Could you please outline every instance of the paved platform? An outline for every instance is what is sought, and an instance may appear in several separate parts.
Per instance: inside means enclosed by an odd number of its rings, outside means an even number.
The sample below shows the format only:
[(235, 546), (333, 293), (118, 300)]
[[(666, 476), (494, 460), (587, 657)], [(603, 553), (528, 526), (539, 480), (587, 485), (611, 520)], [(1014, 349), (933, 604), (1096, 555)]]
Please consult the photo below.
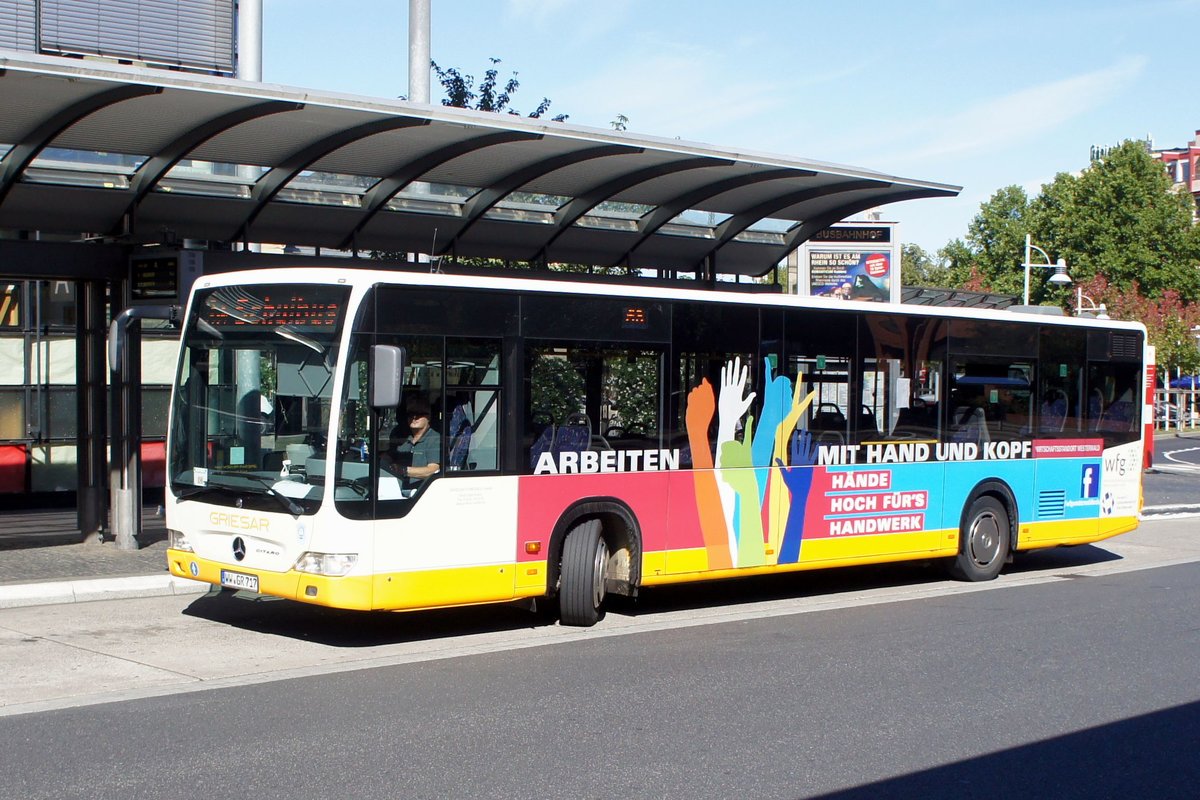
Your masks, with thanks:
[(144, 509), (142, 534), (138, 550), (122, 550), (113, 542), (84, 542), (78, 527), (75, 508), (64, 510), (7, 511), (0, 514), (0, 608), (105, 599), (205, 592), (209, 585), (170, 576), (166, 566), (166, 531), (163, 519), (151, 508)]

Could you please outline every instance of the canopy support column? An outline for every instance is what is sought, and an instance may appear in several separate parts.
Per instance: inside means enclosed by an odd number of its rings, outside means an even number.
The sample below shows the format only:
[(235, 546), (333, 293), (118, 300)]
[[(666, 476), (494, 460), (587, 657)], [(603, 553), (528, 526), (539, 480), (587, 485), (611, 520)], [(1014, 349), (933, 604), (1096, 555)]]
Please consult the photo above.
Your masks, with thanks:
[(106, 508), (105, 476), (107, 469), (107, 426), (105, 417), (106, 399), (105, 360), (106, 310), (104, 282), (83, 280), (77, 283), (76, 304), (78, 325), (76, 354), (77, 372), (77, 440), (78, 498), (77, 514), (78, 524), (85, 541), (102, 542)]

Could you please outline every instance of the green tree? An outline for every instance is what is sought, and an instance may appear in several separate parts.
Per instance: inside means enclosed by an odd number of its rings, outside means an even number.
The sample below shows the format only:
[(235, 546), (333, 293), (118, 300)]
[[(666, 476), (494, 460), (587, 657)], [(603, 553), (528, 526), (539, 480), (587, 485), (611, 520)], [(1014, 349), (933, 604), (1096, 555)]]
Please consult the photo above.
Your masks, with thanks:
[(931, 255), (915, 243), (902, 244), (901, 255), (901, 281), (904, 286), (947, 287), (951, 285), (951, 273), (942, 254)]
[[(465, 74), (455, 67), (443, 68), (431, 60), (431, 67), (445, 91), (446, 96), (442, 101), (442, 105), (516, 115), (521, 113), (508, 105), (520, 85), (515, 70), (501, 88), (498, 84), (498, 71), (495, 66), (502, 61), (497, 58), (489, 58), (492, 67), (485, 71), (483, 79), (476, 88), (474, 75)], [(540, 118), (548, 111), (551, 104), (549, 99), (543, 98), (541, 102), (527, 117)], [(569, 115), (561, 114), (551, 119), (557, 122), (565, 121)]]
[(1111, 150), (1077, 174), (1060, 173), (1031, 201), (1019, 186), (1004, 187), (983, 204), (970, 225), (965, 241), (954, 240), (938, 253), (950, 272), (951, 284), (963, 288), (1020, 295), (1022, 289), (1025, 234), (1053, 258), (1064, 258), (1075, 285), (1064, 289), (1049, 284), (1050, 270), (1031, 270), (1031, 303), (1048, 303), (1072, 312), (1077, 288), (1096, 302), (1105, 302), (1112, 317), (1145, 323), (1161, 367), (1192, 370), (1200, 359), (1189, 329), (1200, 321), (1200, 228), (1193, 224), (1194, 203), (1190, 193), (1175, 191), (1161, 164), (1151, 156), (1142, 142), (1127, 142)]
[(979, 282), (977, 269), (975, 265), (974, 255), (969, 247), (962, 239), (955, 238), (937, 252), (937, 258), (947, 271), (947, 276), (943, 287), (948, 288), (970, 288), (968, 284)]
[[(1162, 165), (1151, 157), (1141, 142), (1125, 142), (1078, 174), (1061, 173), (1032, 200), (1017, 186), (1003, 187), (984, 203), (969, 225), (965, 252), (960, 249), (951, 260), (952, 277), (962, 282), (975, 276), (985, 290), (1018, 294), (1022, 292), (1025, 235), (1031, 235), (1035, 243), (1052, 256), (1066, 259), (1071, 277), (1078, 282), (1102, 275), (1110, 283), (1126, 290), (1136, 281), (1145, 297), (1158, 299), (1166, 289), (1175, 289), (1185, 302), (1200, 300), (1200, 231), (1192, 223), (1194, 204), (1189, 193), (1174, 191)], [(1066, 307), (1073, 293), (1048, 284), (1049, 270), (1034, 269), (1031, 274), (1031, 303), (1050, 302)]]
[(1137, 282), (1143, 296), (1156, 300), (1172, 289), (1186, 302), (1200, 301), (1200, 229), (1193, 225), (1194, 203), (1190, 193), (1174, 191), (1161, 163), (1151, 157), (1141, 142), (1126, 142), (1095, 161), (1078, 176), (1061, 174), (1033, 201), (1030, 211), (1032, 233), (1045, 250), (1066, 259), (1072, 278), (1081, 282), (1102, 274), (1109, 283), (1126, 289)]
[(1023, 188), (1012, 185), (1000, 189), (984, 203), (969, 225), (966, 241), (970, 256), (965, 264), (957, 265), (960, 278), (964, 269), (967, 276), (977, 277), (985, 291), (1013, 294), (1021, 294), (1023, 289), (1023, 271), (1020, 266), (1023, 262), (1025, 236), (1030, 230), (1029, 212), (1030, 202)]

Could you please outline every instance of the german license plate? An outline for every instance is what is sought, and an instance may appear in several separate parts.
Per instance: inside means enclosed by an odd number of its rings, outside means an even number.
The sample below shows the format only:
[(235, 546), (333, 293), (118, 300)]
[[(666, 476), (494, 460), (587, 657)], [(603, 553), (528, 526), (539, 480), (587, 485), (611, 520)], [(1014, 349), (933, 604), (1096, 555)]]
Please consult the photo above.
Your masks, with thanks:
[(222, 586), (243, 590), (258, 592), (259, 586), (259, 581), (258, 576), (245, 574), (221, 569), (220, 580)]

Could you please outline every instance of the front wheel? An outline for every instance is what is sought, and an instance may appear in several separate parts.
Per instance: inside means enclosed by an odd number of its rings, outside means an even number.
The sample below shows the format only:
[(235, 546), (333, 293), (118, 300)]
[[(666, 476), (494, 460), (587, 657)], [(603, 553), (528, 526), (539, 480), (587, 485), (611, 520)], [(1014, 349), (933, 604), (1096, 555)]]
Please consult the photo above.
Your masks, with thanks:
[(602, 536), (602, 527), (599, 520), (591, 519), (580, 523), (568, 532), (563, 548), (559, 596), (560, 618), (563, 625), (590, 627), (600, 619), (600, 609), (605, 596), (605, 576), (609, 553), (608, 547)]
[(1008, 555), (1011, 533), (1009, 517), (1005, 506), (996, 498), (988, 496), (979, 498), (972, 503), (961, 527), (959, 553), (949, 565), (949, 573), (956, 579), (967, 581), (979, 581), (992, 580), (998, 575)]

